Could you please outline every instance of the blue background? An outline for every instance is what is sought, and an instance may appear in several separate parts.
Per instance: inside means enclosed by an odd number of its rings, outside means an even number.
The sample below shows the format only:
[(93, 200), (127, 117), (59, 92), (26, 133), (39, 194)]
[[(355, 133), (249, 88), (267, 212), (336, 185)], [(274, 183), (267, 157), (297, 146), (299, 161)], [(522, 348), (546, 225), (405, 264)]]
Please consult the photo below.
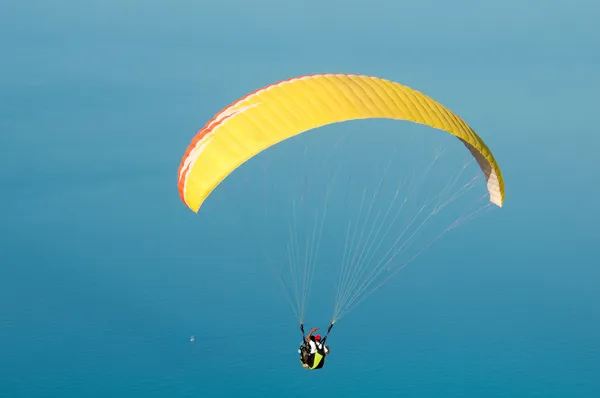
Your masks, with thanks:
[[(42, 2), (7, 0), (0, 5), (0, 336), (0, 397), (80, 397), (373, 396), (440, 397), (600, 397), (599, 233), (597, 112), (600, 68), (599, 5), (591, 1), (390, 1), (353, 2), (326, 0), (291, 3), (278, 1), (54, 1)], [(240, 232), (228, 210), (239, 198), (231, 194), (235, 180), (219, 189), (203, 214), (193, 215), (178, 198), (176, 173), (184, 150), (197, 130), (225, 105), (261, 86), (293, 76), (325, 72), (349, 72), (382, 76), (420, 90), (457, 112), (482, 135), (500, 162), (507, 185), (506, 205), (454, 231), (387, 286), (346, 317), (331, 336), (332, 354), (322, 372), (305, 372), (297, 362), (298, 331), (275, 279)], [(325, 328), (327, 319), (317, 312), (310, 323)], [(248, 173), (261, 162), (249, 162), (244, 170)]]

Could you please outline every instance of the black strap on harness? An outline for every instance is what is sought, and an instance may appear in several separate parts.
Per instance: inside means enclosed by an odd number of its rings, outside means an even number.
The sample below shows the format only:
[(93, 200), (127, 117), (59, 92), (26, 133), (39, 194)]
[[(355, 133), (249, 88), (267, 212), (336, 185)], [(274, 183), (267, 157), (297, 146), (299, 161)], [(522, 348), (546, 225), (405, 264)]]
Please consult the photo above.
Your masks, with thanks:
[(322, 341), (323, 346), (324, 345), (334, 325), (334, 322), (332, 322), (329, 326), (325, 336)]
[(300, 327), (300, 329), (302, 334), (302, 338), (305, 345), (307, 344), (307, 341), (305, 335), (304, 326), (301, 322)]

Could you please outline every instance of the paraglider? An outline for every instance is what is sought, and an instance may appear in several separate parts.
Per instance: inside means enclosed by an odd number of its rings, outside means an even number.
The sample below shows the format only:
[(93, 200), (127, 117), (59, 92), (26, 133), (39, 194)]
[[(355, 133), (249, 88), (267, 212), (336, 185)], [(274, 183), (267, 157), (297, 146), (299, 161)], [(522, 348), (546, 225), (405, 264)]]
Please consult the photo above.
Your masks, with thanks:
[[(188, 208), (196, 213), (217, 186), (241, 165), (262, 151), (298, 134), (330, 124), (352, 120), (381, 118), (410, 121), (444, 131), (455, 137), (467, 148), (479, 167), (485, 179), (490, 203), (502, 208), (505, 195), (504, 182), (500, 168), (489, 148), (468, 124), (457, 115), (436, 101), (421, 93), (398, 83), (377, 77), (353, 74), (314, 74), (288, 79), (262, 88), (238, 100), (215, 115), (193, 138), (182, 159), (178, 172), (178, 188), (181, 199)], [(304, 337), (303, 314), (299, 314), (303, 340), (299, 351), (303, 366), (309, 369), (321, 368), (327, 355), (325, 343), (333, 325), (367, 287), (372, 281), (367, 279), (362, 284), (356, 279), (362, 275), (371, 275), (357, 268), (357, 274), (346, 278), (351, 282), (336, 304), (326, 337), (318, 340), (311, 332), (308, 337)], [(391, 270), (383, 263), (382, 270), (377, 273)], [(363, 140), (369, 140), (369, 136), (365, 135)]]
[(312, 328), (307, 336), (304, 335), (304, 326), (302, 323), (300, 327), (302, 334), (303, 340), (298, 351), (300, 355), (300, 359), (302, 366), (306, 369), (314, 370), (315, 369), (321, 369), (324, 365), (326, 356), (329, 355), (330, 351), (329, 347), (326, 343), (327, 338), (333, 327), (333, 323), (329, 327), (327, 333), (323, 339), (320, 335), (312, 335), (320, 329), (316, 328)]

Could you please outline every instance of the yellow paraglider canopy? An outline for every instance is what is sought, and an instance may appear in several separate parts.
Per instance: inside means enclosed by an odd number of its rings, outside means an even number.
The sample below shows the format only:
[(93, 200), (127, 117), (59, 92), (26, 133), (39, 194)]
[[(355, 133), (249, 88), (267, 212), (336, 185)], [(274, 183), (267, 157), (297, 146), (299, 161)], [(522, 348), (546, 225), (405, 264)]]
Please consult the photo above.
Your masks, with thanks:
[(459, 138), (476, 159), (486, 178), (491, 203), (501, 207), (504, 200), (504, 184), (500, 169), (487, 145), (461, 118), (437, 102), (421, 93), (395, 82), (371, 76), (344, 74), (318, 74), (294, 78), (264, 87), (246, 96), (220, 112), (201, 129), (193, 139), (183, 158), (179, 169), (178, 184), (181, 198), (192, 211), (197, 212), (207, 197), (233, 170), (258, 153), (286, 139), (306, 131), (329, 124), (350, 120), (372, 118), (385, 118), (412, 121), (445, 131)]

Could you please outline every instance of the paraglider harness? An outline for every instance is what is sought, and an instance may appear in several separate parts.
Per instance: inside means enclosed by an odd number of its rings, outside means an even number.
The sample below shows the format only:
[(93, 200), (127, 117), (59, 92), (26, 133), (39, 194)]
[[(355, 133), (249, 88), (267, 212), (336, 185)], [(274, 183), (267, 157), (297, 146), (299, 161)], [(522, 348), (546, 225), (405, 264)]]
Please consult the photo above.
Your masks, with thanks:
[(300, 325), (300, 329), (302, 333), (303, 340), (300, 346), (300, 359), (301, 363), (307, 365), (309, 370), (320, 369), (323, 367), (325, 360), (326, 355), (325, 350), (325, 344), (329, 334), (333, 327), (333, 321), (329, 326), (326, 334), (320, 343), (320, 349), (318, 344), (316, 353), (312, 354), (310, 352), (310, 345), (306, 337), (303, 324)]

